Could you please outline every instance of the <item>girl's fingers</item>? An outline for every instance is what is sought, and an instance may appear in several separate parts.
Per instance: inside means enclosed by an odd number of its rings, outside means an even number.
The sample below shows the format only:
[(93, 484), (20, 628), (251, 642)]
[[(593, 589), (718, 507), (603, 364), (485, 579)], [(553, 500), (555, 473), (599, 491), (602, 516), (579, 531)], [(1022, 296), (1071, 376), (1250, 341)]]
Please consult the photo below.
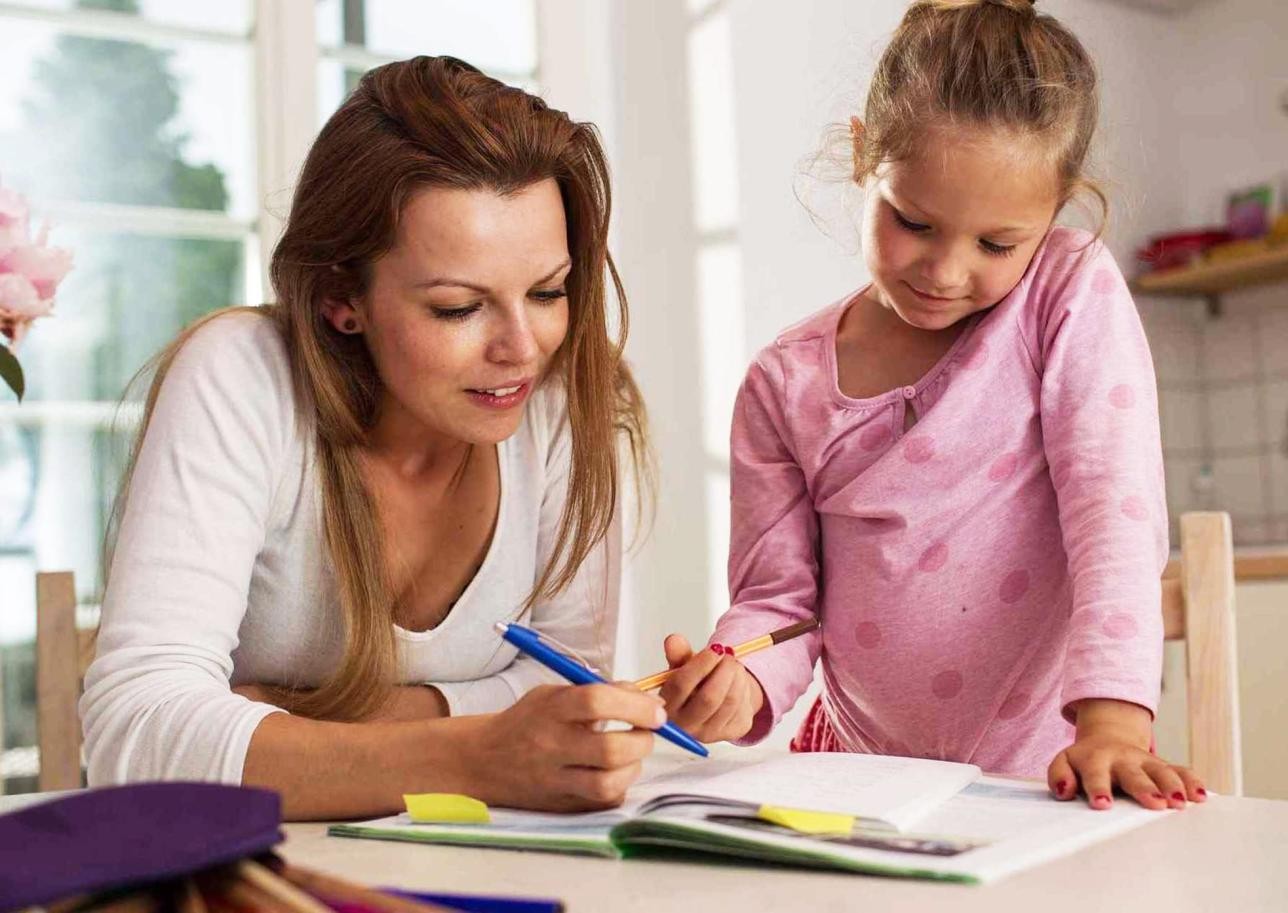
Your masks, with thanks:
[(681, 706), (673, 708), (670, 716), (681, 726), (701, 727), (707, 725), (711, 719), (721, 711), (730, 692), (737, 679), (737, 661), (731, 657), (718, 659), (714, 668)]
[(1078, 762), (1075, 767), (1088, 803), (1094, 809), (1103, 810), (1112, 807), (1112, 777), (1108, 759), (1097, 752)]
[(1189, 801), (1196, 802), (1204, 802), (1207, 797), (1207, 792), (1200, 777), (1187, 767), (1173, 766), (1171, 768), (1182, 781), (1184, 790)]
[(690, 657), (671, 677), (661, 688), (659, 695), (672, 710), (682, 707), (693, 693), (716, 667), (722, 658), (709, 649), (703, 649)]
[(1184, 781), (1172, 766), (1159, 759), (1152, 759), (1144, 764), (1145, 771), (1150, 776), (1160, 792), (1167, 800), (1169, 806), (1175, 808), (1184, 808), (1187, 800), (1187, 791)]
[(1048, 787), (1055, 798), (1061, 800), (1071, 800), (1077, 796), (1077, 778), (1069, 759), (1066, 751), (1061, 751), (1051, 763), (1048, 769)]
[(1120, 761), (1114, 768), (1114, 778), (1121, 790), (1131, 796), (1142, 807), (1155, 810), (1161, 810), (1169, 807), (1168, 795), (1159, 789), (1159, 784), (1143, 768), (1137, 760)]
[(736, 673), (727, 697), (718, 711), (712, 716), (707, 725), (707, 737), (709, 741), (718, 741), (737, 738), (745, 733), (750, 724), (750, 718), (743, 726), (743, 717), (748, 716), (747, 711), (749, 701), (744, 676)]
[(679, 634), (672, 634), (664, 639), (664, 653), (670, 668), (675, 668), (681, 666), (689, 660), (693, 654), (691, 647), (686, 638)]

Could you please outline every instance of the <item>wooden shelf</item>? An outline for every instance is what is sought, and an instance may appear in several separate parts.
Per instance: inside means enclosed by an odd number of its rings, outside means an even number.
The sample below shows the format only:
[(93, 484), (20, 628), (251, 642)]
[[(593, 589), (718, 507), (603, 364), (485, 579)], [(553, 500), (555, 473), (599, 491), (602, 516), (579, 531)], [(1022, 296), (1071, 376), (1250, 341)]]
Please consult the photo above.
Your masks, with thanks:
[(1132, 290), (1141, 295), (1215, 297), (1232, 290), (1288, 280), (1288, 243), (1264, 252), (1233, 260), (1172, 269), (1143, 275), (1131, 283)]

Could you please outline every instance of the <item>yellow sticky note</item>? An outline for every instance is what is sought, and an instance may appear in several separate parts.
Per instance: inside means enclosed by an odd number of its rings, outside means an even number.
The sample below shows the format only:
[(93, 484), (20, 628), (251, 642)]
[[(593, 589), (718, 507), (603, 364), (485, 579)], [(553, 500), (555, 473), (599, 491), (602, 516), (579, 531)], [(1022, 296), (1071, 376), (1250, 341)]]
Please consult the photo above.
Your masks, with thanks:
[(483, 824), (490, 822), (489, 809), (483, 802), (463, 794), (430, 793), (426, 794), (405, 794), (403, 798), (406, 804), (407, 811), (413, 822), (420, 823)]
[(765, 805), (760, 807), (757, 813), (757, 818), (807, 834), (843, 835), (851, 833), (855, 820), (853, 816), (844, 814), (812, 811)]

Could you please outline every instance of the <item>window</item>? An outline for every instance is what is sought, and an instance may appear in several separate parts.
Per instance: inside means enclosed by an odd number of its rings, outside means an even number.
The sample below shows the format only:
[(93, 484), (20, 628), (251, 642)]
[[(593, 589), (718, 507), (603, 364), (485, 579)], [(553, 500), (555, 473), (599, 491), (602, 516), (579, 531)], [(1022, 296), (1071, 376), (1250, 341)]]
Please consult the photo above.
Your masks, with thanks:
[(101, 588), (100, 553), (105, 526), (138, 415), (138, 406), (119, 408), (127, 382), (178, 330), (204, 313), (227, 305), (267, 301), (266, 260), (289, 203), (289, 184), (317, 128), (366, 68), (419, 53), (458, 55), (502, 79), (532, 88), (537, 80), (535, 0), (474, 3), (469, 0), (257, 0), (196, 4), (182, 0), (21, 0), (0, 3), (0, 181), (29, 197), (35, 222), (49, 221), (52, 245), (73, 249), (76, 265), (59, 289), (54, 315), (36, 324), (20, 351), (29, 387), (23, 404), (0, 392), (0, 746), (0, 790), (34, 789), (34, 575), (37, 570), (74, 569), (84, 624), (93, 624)]
[(730, 481), (729, 434), (735, 397), (745, 366), (742, 290), (742, 250), (738, 235), (739, 212), (737, 155), (730, 14), (725, 0), (689, 0), (688, 59), (690, 154), (694, 190), (693, 223), (697, 231), (696, 267), (701, 363), (702, 417), (707, 522), (708, 586), (708, 612), (713, 624), (730, 605), (724, 569), (728, 562)]

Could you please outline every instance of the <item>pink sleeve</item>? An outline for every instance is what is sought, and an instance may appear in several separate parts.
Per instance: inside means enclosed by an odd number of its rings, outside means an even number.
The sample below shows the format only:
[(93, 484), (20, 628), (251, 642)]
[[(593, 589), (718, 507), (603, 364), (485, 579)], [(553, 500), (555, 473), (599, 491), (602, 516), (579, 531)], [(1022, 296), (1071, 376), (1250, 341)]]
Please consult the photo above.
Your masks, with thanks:
[(1155, 713), (1159, 695), (1162, 655), (1161, 574), (1168, 555), (1168, 528), (1155, 380), (1150, 352), (1136, 308), (1115, 261), (1099, 242), (1080, 254), (1074, 252), (1059, 262), (1073, 266), (1062, 275), (1051, 275), (1040, 299), (1035, 341), (1042, 374), (1041, 425), (1046, 454), (1057, 496), (1064, 547), (1068, 558), (1073, 598), (1062, 698), (1065, 717), (1074, 722), (1073, 702), (1092, 697), (1133, 702)]
[[(735, 404), (731, 438), (731, 536), (728, 574), (732, 606), (718, 622), (712, 641), (732, 645), (814, 616), (816, 609), (819, 541), (818, 522), (802, 471), (793, 455), (783, 407), (783, 369), (778, 351), (768, 348), (749, 369)], [(752, 744), (764, 738), (809, 686), (822, 643), (821, 633), (816, 631), (745, 658), (744, 663), (760, 682), (767, 698), (750, 731), (739, 743)]]

